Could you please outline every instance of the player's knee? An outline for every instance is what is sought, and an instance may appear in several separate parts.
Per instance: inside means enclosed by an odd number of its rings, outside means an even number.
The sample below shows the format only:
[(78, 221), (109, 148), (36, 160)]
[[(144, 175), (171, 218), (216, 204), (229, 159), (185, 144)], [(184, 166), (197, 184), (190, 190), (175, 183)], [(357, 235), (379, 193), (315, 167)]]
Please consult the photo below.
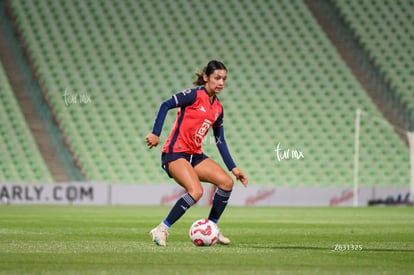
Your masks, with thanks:
[(194, 188), (190, 190), (188, 190), (188, 192), (191, 196), (196, 202), (200, 200), (203, 195), (203, 188)]
[(226, 176), (222, 181), (222, 182), (219, 187), (221, 189), (227, 191), (229, 191), (233, 189), (234, 182), (233, 180), (230, 176)]

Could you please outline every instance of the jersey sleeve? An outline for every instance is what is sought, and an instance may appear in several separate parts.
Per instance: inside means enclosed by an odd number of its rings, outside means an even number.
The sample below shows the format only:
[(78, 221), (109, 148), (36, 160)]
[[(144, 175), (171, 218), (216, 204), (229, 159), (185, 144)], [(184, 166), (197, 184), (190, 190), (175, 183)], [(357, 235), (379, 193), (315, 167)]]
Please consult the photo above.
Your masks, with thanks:
[(175, 101), (176, 106), (179, 107), (183, 107), (188, 106), (194, 103), (196, 99), (197, 95), (197, 90), (195, 89), (187, 89), (183, 91), (176, 94), (172, 97)]
[(155, 119), (152, 131), (152, 133), (158, 136), (160, 136), (165, 119), (168, 112), (168, 111), (176, 106), (175, 102), (173, 98), (169, 98), (171, 99), (165, 101), (161, 103)]
[(161, 103), (154, 122), (152, 133), (158, 136), (160, 136), (165, 119), (167, 114), (170, 109), (178, 107), (184, 107), (192, 104), (195, 102), (197, 93), (194, 89), (188, 89), (174, 95), (169, 99)]
[(214, 134), (216, 143), (216, 145), (225, 164), (229, 171), (230, 171), (237, 166), (236, 165), (231, 156), (224, 136), (223, 117), (223, 113), (222, 113), (215, 123), (213, 127)]

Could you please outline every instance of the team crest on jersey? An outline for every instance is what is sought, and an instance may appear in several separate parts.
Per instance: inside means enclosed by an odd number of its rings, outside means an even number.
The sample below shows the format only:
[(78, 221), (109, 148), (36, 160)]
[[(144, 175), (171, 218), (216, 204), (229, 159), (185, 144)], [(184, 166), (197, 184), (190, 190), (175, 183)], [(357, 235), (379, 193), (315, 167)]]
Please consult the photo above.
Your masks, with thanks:
[(215, 119), (216, 121), (219, 116), (219, 112), (216, 112), (215, 115)]

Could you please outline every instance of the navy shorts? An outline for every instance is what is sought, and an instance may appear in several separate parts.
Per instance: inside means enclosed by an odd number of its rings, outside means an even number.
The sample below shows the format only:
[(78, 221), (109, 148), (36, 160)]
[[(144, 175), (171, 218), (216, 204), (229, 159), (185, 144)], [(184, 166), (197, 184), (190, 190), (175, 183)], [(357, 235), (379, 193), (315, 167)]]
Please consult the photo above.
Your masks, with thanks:
[(176, 160), (180, 158), (184, 158), (185, 159), (194, 167), (200, 163), (204, 160), (208, 158), (208, 156), (203, 153), (199, 154), (190, 154), (182, 152), (178, 152), (180, 153), (162, 153), (161, 159), (162, 161), (162, 167), (171, 179), (172, 177), (168, 170), (168, 164), (171, 162)]

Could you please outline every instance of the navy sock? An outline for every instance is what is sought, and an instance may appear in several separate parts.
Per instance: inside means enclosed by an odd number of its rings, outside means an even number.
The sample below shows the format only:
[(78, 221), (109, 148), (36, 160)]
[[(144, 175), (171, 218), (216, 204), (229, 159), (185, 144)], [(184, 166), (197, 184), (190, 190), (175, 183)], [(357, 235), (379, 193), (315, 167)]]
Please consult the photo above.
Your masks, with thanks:
[(163, 222), (166, 226), (170, 227), (186, 212), (188, 208), (195, 204), (196, 202), (189, 193), (185, 193), (180, 199), (178, 199), (174, 206), (172, 208), (167, 216)]
[(215, 223), (217, 223), (221, 215), (224, 211), (228, 203), (228, 200), (230, 196), (232, 191), (225, 191), (219, 188), (217, 188), (213, 199), (212, 206), (208, 219), (214, 222)]

